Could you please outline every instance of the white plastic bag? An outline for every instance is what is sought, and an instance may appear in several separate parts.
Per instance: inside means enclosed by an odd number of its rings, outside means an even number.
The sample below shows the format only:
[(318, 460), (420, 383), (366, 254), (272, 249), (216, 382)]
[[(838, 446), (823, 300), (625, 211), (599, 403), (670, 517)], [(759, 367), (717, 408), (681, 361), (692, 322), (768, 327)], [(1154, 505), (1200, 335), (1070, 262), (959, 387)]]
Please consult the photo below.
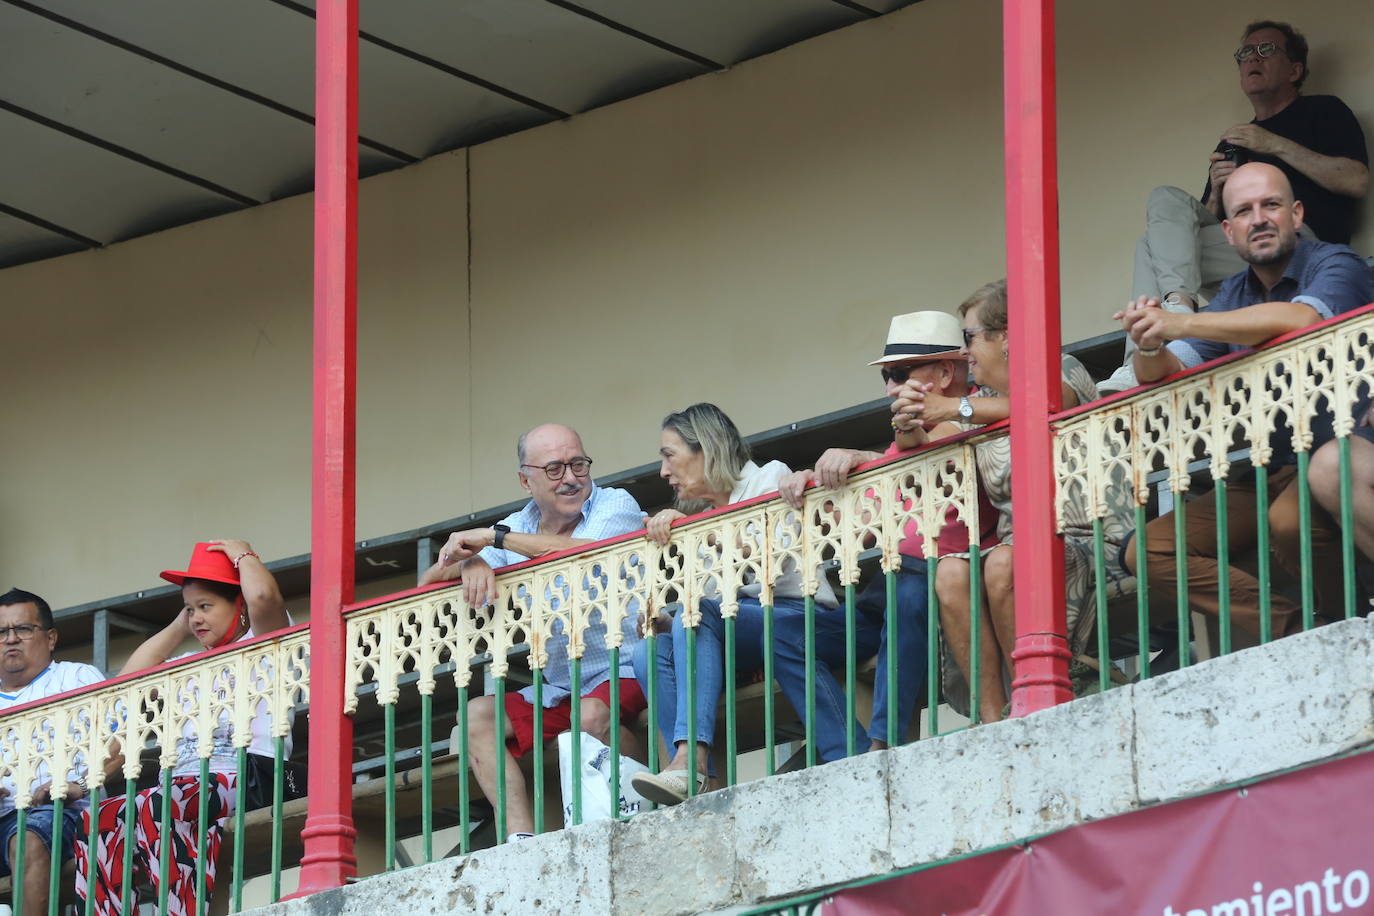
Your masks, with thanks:
[[(560, 784), (565, 824), (572, 825), (573, 791), (573, 778), (578, 779), (582, 788), (581, 819), (583, 823), (600, 819), (608, 819), (612, 816), (611, 761), (611, 750), (594, 737), (586, 733), (581, 733), (581, 751), (580, 772), (573, 774), (571, 749), (572, 732), (564, 732), (557, 735), (560, 766)], [(648, 772), (647, 766), (621, 754), (619, 771), (620, 787), (617, 801), (621, 817), (628, 817), (648, 808), (648, 803), (632, 788), (631, 779), (636, 773)]]

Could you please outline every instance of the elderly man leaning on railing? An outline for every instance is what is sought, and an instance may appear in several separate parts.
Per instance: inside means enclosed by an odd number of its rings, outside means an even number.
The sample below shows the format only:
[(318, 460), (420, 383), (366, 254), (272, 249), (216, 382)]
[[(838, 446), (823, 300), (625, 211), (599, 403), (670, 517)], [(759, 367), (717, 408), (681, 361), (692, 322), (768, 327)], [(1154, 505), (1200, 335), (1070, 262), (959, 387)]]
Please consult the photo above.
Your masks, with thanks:
[[(1313, 490), (1320, 504), (1311, 508), (1309, 525), (1301, 523), (1307, 511), (1303, 472), (1311, 449), (1324, 447), (1342, 425), (1347, 428), (1369, 405), (1367, 383), (1326, 397), (1328, 407), (1311, 422), (1309, 442), (1297, 434), (1318, 398), (1302, 394), (1305, 388), (1318, 389), (1325, 356), (1294, 353), (1293, 364), (1256, 365), (1263, 373), (1213, 396), (1212, 411), (1227, 411), (1224, 441), (1212, 441), (1212, 450), (1229, 448), (1231, 435), (1248, 422), (1256, 474), (1241, 480), (1232, 475), (1219, 490), (1225, 504), (1198, 498), (1186, 504), (1186, 523), (1176, 531), (1175, 513), (1168, 513), (1147, 525), (1144, 551), (1123, 547), (1123, 564), (1134, 572), (1145, 553), (1151, 589), (1177, 590), (1184, 603), (1205, 614), (1230, 618), (1237, 627), (1261, 639), (1288, 634), (1315, 622), (1315, 612), (1334, 619), (1342, 603), (1337, 496), (1328, 482), (1334, 466), (1322, 451)], [(1250, 267), (1227, 280), (1217, 297), (1198, 314), (1171, 314), (1154, 299), (1139, 298), (1117, 315), (1136, 344), (1135, 370), (1142, 383), (1152, 381), (1374, 302), (1374, 276), (1359, 256), (1346, 246), (1299, 239), (1304, 213), (1281, 170), (1253, 162), (1236, 169), (1223, 189), (1226, 237)], [(1261, 544), (1265, 526), (1257, 518), (1257, 507), (1267, 501), (1267, 527), (1279, 563), (1305, 586), (1302, 606), (1270, 590), (1262, 580), (1219, 560), (1219, 555)], [(1270, 441), (1267, 431), (1254, 426), (1273, 422), (1277, 413), (1285, 413), (1295, 441)], [(1263, 397), (1278, 405), (1259, 421), (1246, 405)], [(1186, 555), (1186, 582), (1178, 577), (1177, 556)], [(1333, 360), (1346, 363), (1348, 354), (1336, 353)], [(1361, 479), (1368, 489), (1368, 473), (1362, 468)], [(1218, 538), (1223, 517), (1226, 539)]]
[[(77, 760), (63, 779), (68, 783), (64, 799), (54, 801), (51, 790), (53, 775), (45, 758), (35, 767), (28, 793), (32, 799), (25, 810), (15, 807), (20, 792), (9, 769), (17, 763), (11, 754), (5, 754), (6, 773), (0, 781), (0, 877), (12, 874), (14, 910), (22, 916), (35, 916), (49, 911), (50, 873), (73, 855), (73, 842), (81, 827), (82, 813), (89, 805), (89, 783), (104, 782), (89, 779), (85, 762)], [(0, 597), (0, 712), (104, 680), (104, 674), (89, 664), (54, 661), (52, 654), (59, 638), (49, 604), (37, 594), (14, 588)], [(103, 777), (111, 777), (123, 765), (123, 758), (115, 755), (105, 762)], [(51, 747), (51, 735), (33, 734), (36, 751)], [(57, 862), (51, 861), (54, 844), (58, 849)]]
[[(894, 442), (883, 452), (834, 447), (821, 454), (814, 469), (797, 471), (779, 482), (781, 499), (798, 510), (804, 507), (804, 489), (813, 484), (832, 490), (846, 486), (850, 473), (865, 463), (891, 456), (961, 432), (953, 418), (974, 416), (961, 328), (958, 320), (947, 312), (921, 311), (892, 318), (883, 355), (868, 365), (880, 366), (886, 394), (892, 401)], [(877, 656), (872, 712), (867, 737), (871, 751), (901, 742), (907, 734), (928, 669), (928, 565), (926, 544), (914, 513), (905, 523), (900, 544), (901, 565), (893, 577), (891, 599), (886, 575), (875, 575), (852, 603), (857, 659)], [(951, 506), (931, 556), (968, 551), (968, 528)], [(845, 640), (845, 621), (834, 615), (818, 615), (816, 639), (820, 641)], [(980, 541), (992, 534), (997, 516), (979, 488)], [(903, 507), (912, 509), (909, 498)]]
[[(642, 528), (644, 516), (633, 496), (621, 489), (596, 487), (590, 475), (591, 463), (578, 433), (565, 425), (544, 424), (521, 436), (517, 442), (518, 480), (532, 498), (524, 507), (490, 528), (453, 532), (437, 561), (421, 578), (421, 586), (461, 578), (468, 607), (485, 608), (498, 598), (494, 570)], [(621, 722), (632, 722), (646, 704), (628, 661), (611, 672), (604, 623), (597, 620), (584, 633), (585, 646), (574, 685), (561, 622), (546, 647), (550, 656), (542, 670), (542, 682), (503, 697), (484, 696), (472, 701), (466, 715), (473, 775), (497, 812), (498, 827), (512, 840), (533, 837), (536, 824), (524, 780), (515, 760), (573, 725), (573, 691), (578, 691), (577, 727), (610, 746), (612, 687), (617, 686)], [(620, 737), (620, 749), (631, 756), (637, 756), (633, 734), (626, 730)], [(632, 617), (622, 629), (627, 649), (639, 639)], [(573, 586), (557, 582), (551, 591), (563, 591), (566, 602)], [(548, 595), (555, 605), (561, 603), (557, 595)]]

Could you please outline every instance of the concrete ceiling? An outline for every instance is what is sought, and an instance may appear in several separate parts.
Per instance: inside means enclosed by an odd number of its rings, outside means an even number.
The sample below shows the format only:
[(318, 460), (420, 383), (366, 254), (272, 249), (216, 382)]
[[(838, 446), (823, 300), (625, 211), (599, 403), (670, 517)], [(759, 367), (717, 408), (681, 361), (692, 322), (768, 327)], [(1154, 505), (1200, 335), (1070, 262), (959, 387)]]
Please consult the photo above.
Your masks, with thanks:
[[(0, 268), (103, 245), (310, 190), (312, 182), (313, 0), (0, 0)], [(913, 0), (361, 0), (359, 169), (364, 176), (577, 113), (738, 63), (821, 33), (883, 14)]]

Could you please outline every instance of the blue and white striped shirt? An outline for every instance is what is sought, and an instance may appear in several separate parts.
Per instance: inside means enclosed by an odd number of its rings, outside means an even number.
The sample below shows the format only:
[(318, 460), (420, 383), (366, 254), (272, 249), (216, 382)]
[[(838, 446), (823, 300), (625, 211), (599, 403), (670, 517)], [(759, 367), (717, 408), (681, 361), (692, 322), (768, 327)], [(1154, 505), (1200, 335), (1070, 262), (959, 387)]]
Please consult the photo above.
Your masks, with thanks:
[[(644, 514), (633, 497), (621, 488), (600, 488), (593, 484), (588, 498), (582, 507), (582, 517), (570, 537), (581, 539), (600, 540), (644, 528)], [(546, 707), (557, 706), (571, 696), (572, 685), (567, 652), (567, 637), (561, 633), (561, 623), (555, 622), (555, 637), (546, 644), (548, 660), (543, 670), (544, 686), (541, 704)], [(597, 618), (584, 634), (585, 647), (581, 662), (581, 694), (586, 694), (610, 678), (609, 654), (605, 646), (605, 625)], [(634, 678), (631, 647), (640, 639), (637, 624), (638, 609), (633, 607), (623, 622), (624, 640), (620, 655), (619, 678)], [(512, 532), (530, 534), (538, 533), (541, 512), (532, 499), (520, 510), (501, 520)], [(494, 569), (526, 561), (528, 557), (510, 550), (487, 547), (478, 555)], [(520, 690), (521, 696), (533, 704), (533, 687)], [(604, 586), (606, 575), (598, 570), (593, 573), (599, 576)], [(553, 594), (548, 597), (556, 606), (560, 596)], [(555, 581), (555, 588), (563, 584)]]

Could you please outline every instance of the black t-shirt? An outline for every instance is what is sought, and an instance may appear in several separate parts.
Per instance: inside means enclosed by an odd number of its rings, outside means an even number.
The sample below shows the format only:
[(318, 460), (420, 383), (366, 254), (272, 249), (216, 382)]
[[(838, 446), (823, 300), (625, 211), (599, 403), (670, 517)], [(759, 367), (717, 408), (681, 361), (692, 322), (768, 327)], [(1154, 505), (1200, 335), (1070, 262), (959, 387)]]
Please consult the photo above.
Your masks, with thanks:
[[(1317, 95), (1299, 97), (1277, 114), (1265, 120), (1251, 120), (1254, 124), (1322, 155), (1352, 159), (1368, 165), (1368, 159), (1363, 131), (1353, 112), (1336, 96)], [(1239, 147), (1236, 162), (1266, 162), (1284, 170), (1292, 185), (1296, 199), (1304, 203), (1305, 221), (1320, 240), (1348, 245), (1353, 234), (1358, 200), (1326, 190), (1289, 164), (1273, 156), (1257, 154)], [(1206, 204), (1211, 190), (1208, 180), (1201, 199)], [(1225, 144), (1220, 142), (1216, 148), (1219, 153)]]

